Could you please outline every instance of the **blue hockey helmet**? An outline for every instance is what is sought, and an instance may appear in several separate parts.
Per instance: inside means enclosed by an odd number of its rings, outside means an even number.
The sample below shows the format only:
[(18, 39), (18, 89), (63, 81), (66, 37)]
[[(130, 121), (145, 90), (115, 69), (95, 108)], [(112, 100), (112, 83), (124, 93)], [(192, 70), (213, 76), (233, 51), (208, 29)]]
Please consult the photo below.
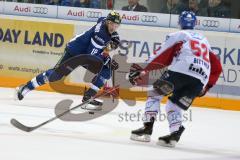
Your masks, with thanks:
[(183, 29), (194, 29), (194, 28), (196, 24), (197, 19), (196, 18), (195, 13), (191, 11), (183, 11), (179, 16), (179, 24), (182, 30)]

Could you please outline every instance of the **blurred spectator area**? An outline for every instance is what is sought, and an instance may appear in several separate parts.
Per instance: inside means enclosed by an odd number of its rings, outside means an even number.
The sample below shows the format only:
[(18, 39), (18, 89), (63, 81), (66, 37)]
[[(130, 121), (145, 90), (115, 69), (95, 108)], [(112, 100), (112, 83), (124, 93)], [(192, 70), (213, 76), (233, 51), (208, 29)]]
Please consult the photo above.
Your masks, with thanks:
[(229, 1), (228, 2), (223, 0), (208, 0), (208, 16), (211, 17), (217, 17), (230, 18), (231, 16), (231, 3), (228, 3)]
[[(129, 5), (129, 1), (130, 1), (130, 3), (135, 1), (139, 1), (137, 2), (142, 6), (144, 6), (140, 8), (144, 8), (143, 7), (147, 8), (147, 10), (143, 10), (146, 11), (148, 10), (148, 2), (149, 0), (115, 0), (114, 5), (114, 9), (119, 10), (123, 10), (121, 9), (125, 10), (127, 9)], [(123, 9), (124, 8), (126, 9)]]
[[(135, 11), (161, 13), (174, 14), (178, 14), (184, 10), (190, 10), (196, 13), (197, 16), (221, 17), (224, 18), (236, 18), (240, 19), (240, 0), (5, 0), (10, 1), (27, 3), (46, 4), (53, 5), (70, 6), (74, 7), (97, 8), (107, 9), (124, 10), (131, 10)], [(138, 2), (138, 6), (133, 5), (132, 8), (131, 4)]]
[[(162, 13), (173, 14), (178, 14), (184, 10), (190, 10), (196, 13), (197, 16), (221, 17), (224, 18), (240, 18), (240, 0), (139, 0), (139, 4), (146, 7), (148, 10), (148, 12)], [(119, 10), (120, 10), (129, 5), (129, 0), (115, 0), (114, 3), (114, 9)]]
[(129, 11), (134, 11), (143, 12), (147, 12), (148, 11), (147, 7), (139, 3), (140, 0), (128, 0), (128, 5), (122, 7), (122, 10)]
[(69, 6), (76, 7), (93, 8), (101, 8), (106, 9), (106, 7), (105, 3), (104, 3), (100, 0), (5, 0), (8, 1), (24, 3), (28, 3), (43, 4), (52, 5)]

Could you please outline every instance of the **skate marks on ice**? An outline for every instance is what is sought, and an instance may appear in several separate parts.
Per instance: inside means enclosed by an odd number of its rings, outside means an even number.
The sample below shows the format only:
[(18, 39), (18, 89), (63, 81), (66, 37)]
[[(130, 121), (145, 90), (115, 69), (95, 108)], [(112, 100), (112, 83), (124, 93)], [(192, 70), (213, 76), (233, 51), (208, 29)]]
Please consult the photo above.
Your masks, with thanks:
[[(102, 144), (103, 147), (110, 148), (115, 145), (124, 147), (128, 148), (129, 152), (136, 152), (140, 159), (145, 159), (145, 158), (149, 159), (180, 160), (221, 160), (239, 160), (240, 156), (239, 151), (230, 151), (212, 147), (208, 147), (195, 144), (196, 145), (191, 145), (179, 143), (175, 148), (169, 148), (158, 146), (156, 145), (156, 141), (151, 141), (150, 143), (138, 142), (134, 142), (128, 139), (129, 135), (126, 134), (128, 130), (125, 130), (124, 134), (118, 134), (123, 132), (122, 128), (114, 131), (115, 132), (96, 134), (83, 132), (71, 131), (64, 131), (48, 128), (42, 128), (40, 132), (35, 132), (29, 136), (35, 137), (58, 138), (59, 138), (65, 141), (69, 139), (80, 142), (84, 141), (90, 144), (94, 143)], [(19, 136), (19, 133), (13, 134), (7, 134), (11, 139), (11, 136)], [(27, 134), (20, 133), (22, 138), (27, 137)], [(148, 155), (149, 151), (157, 153), (155, 155)], [(139, 150), (145, 151), (147, 152), (139, 152)], [(125, 153), (126, 155), (129, 153)]]
[[(240, 156), (239, 151), (227, 150), (223, 149), (223, 147), (210, 146), (208, 147), (209, 144), (194, 144), (194, 141), (191, 141), (191, 145), (190, 142), (181, 141), (175, 148), (167, 148), (156, 145), (155, 137), (150, 143), (138, 142), (134, 142), (129, 139), (131, 128), (123, 127), (118, 126), (110, 123), (105, 123), (102, 121), (98, 122), (97, 119), (95, 121), (91, 121), (86, 124), (83, 124), (87, 122), (80, 122), (79, 126), (85, 125), (82, 127), (84, 128), (88, 125), (95, 129), (91, 131), (87, 130), (74, 129), (74, 126), (68, 123), (66, 124), (60, 124), (60, 127), (57, 121), (57, 128), (55, 127), (56, 123), (52, 125), (46, 127), (46, 126), (35, 132), (29, 135), (33, 137), (43, 136), (47, 138), (52, 138), (57, 137), (64, 140), (71, 139), (78, 141), (85, 141), (90, 143), (98, 143), (102, 144), (106, 147), (110, 147), (113, 145), (124, 146), (136, 152), (140, 149), (148, 151), (157, 152), (160, 157), (156, 159), (161, 159), (168, 160), (166, 159), (191, 160), (189, 159), (204, 160), (202, 159), (215, 160), (219, 159), (222, 160), (237, 160)], [(12, 128), (13, 135), (11, 132), (8, 136), (19, 136), (27, 138), (29, 134), (24, 133)], [(139, 157), (146, 156), (152, 159), (149, 156), (141, 154), (148, 154), (146, 153), (139, 154)], [(60, 129), (65, 126), (68, 129)], [(99, 132), (99, 130), (104, 130), (103, 132)], [(169, 156), (174, 155), (176, 156)], [(96, 128), (97, 132), (95, 130)]]
[[(194, 121), (192, 126), (196, 126), (192, 130), (190, 126), (187, 126), (189, 132), (186, 136), (182, 137), (181, 141), (177, 144), (176, 148), (167, 148), (156, 145), (157, 136), (162, 133), (162, 129), (166, 127), (161, 125), (162, 128), (154, 134), (151, 143), (134, 142), (129, 139), (131, 130), (138, 127), (140, 123), (133, 123), (125, 122), (119, 123), (116, 119), (120, 112), (121, 113), (127, 111), (131, 112), (126, 104), (120, 101), (118, 108), (110, 113), (96, 119), (90, 121), (78, 122), (63, 122), (58, 120), (32, 133), (25, 133), (13, 127), (9, 123), (9, 119), (16, 116), (30, 125), (38, 123), (45, 119), (54, 115), (54, 108), (48, 108), (52, 105), (56, 104), (58, 100), (42, 102), (42, 100), (35, 100), (22, 102), (22, 106), (9, 104), (5, 100), (0, 106), (0, 111), (1, 115), (0, 120), (0, 136), (3, 140), (0, 145), (4, 146), (4, 143), (16, 143), (11, 139), (24, 139), (28, 144), (30, 139), (37, 142), (39, 137), (46, 140), (44, 142), (47, 147), (52, 139), (57, 139), (64, 142), (68, 147), (73, 145), (69, 142), (72, 140), (78, 142), (79, 151), (83, 147), (91, 149), (95, 144), (99, 144), (105, 148), (107, 148), (117, 155), (120, 147), (127, 148), (126, 157), (132, 154), (136, 154), (135, 159), (144, 159), (185, 160), (206, 160), (235, 160), (240, 159), (240, 151), (238, 147), (240, 145), (230, 145), (238, 142), (239, 140), (233, 141), (236, 137), (237, 130), (232, 137), (229, 131), (224, 133), (227, 137), (222, 140), (221, 136), (215, 135), (210, 132), (208, 134), (201, 128), (209, 128), (205, 125), (208, 124), (211, 129), (215, 128), (210, 127), (214, 121), (210, 121), (209, 117), (215, 117), (222, 128), (216, 131), (220, 131), (223, 129), (232, 129), (224, 125), (229, 125), (230, 122), (235, 126), (239, 122), (237, 118), (238, 114), (232, 114), (231, 112), (225, 111), (212, 110), (193, 108), (194, 116)], [(202, 140), (196, 140), (199, 135), (205, 136), (208, 135), (217, 140), (220, 136), (222, 142), (217, 144)], [(89, 143), (89, 146), (83, 146), (82, 143)], [(57, 147), (56, 149), (63, 153), (64, 151)], [(224, 114), (227, 119), (217, 119), (223, 117)], [(189, 133), (194, 130), (200, 133)], [(143, 104), (138, 102), (137, 106), (141, 106)], [(2, 151), (6, 150), (4, 147), (0, 147)], [(118, 151), (114, 151), (114, 147), (116, 147)], [(30, 105), (35, 103), (34, 108)], [(150, 152), (154, 155), (149, 155)], [(37, 104), (41, 104), (38, 107)], [(204, 110), (204, 115), (202, 114)], [(200, 137), (198, 138), (205, 139)]]
[[(201, 144), (189, 144), (189, 142), (181, 142), (174, 148), (169, 148), (163, 147), (156, 145), (156, 141), (153, 140), (149, 143), (131, 141), (129, 138), (130, 134), (130, 128), (125, 128), (108, 124), (101, 122), (95, 121), (85, 125), (89, 125), (93, 127), (102, 126), (97, 129), (109, 128), (101, 133), (97, 132), (83, 131), (77, 131), (70, 127), (66, 130), (62, 130), (59, 128), (48, 128), (44, 127), (38, 131), (31, 133), (30, 135), (23, 132), (21, 132), (16, 129), (11, 128), (11, 132), (0, 133), (1, 136), (7, 135), (11, 139), (12, 136), (22, 138), (28, 138), (28, 136), (35, 137), (43, 137), (52, 139), (57, 137), (65, 141), (69, 139), (81, 142), (81, 141), (85, 141), (90, 143), (98, 143), (103, 145), (108, 148), (109, 147), (113, 146), (111, 145), (124, 146), (131, 151), (133, 150), (139, 154), (139, 157), (142, 157), (144, 159), (145, 155), (149, 159), (153, 159), (176, 160), (174, 159), (183, 160), (218, 160), (239, 160), (240, 156), (239, 151), (227, 150), (220, 147), (207, 146), (208, 144), (205, 145)], [(147, 155), (148, 149), (157, 154), (158, 158), (151, 156)], [(7, 130), (10, 130), (10, 125), (1, 126)], [(141, 153), (137, 152), (140, 150), (146, 150), (146, 152)], [(78, 125), (84, 125), (82, 123)], [(154, 139), (158, 138), (153, 138)]]

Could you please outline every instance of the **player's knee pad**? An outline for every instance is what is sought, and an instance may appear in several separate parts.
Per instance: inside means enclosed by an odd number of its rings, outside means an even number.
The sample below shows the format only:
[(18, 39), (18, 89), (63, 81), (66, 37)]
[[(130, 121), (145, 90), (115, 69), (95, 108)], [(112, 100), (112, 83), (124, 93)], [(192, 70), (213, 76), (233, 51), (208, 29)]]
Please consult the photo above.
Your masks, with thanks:
[(59, 80), (65, 75), (60, 74), (62, 73), (58, 73), (54, 70), (56, 69), (48, 69), (50, 70), (46, 71), (46, 77), (47, 77), (49, 82), (54, 82)]
[(171, 94), (173, 92), (174, 88), (173, 84), (165, 80), (159, 79), (155, 82), (154, 81), (153, 87), (156, 92), (160, 95), (166, 96), (167, 95)]
[(166, 109), (167, 117), (169, 124), (170, 131), (173, 132), (178, 130), (182, 123), (182, 110), (178, 105), (174, 103), (170, 100), (169, 99), (166, 105)]

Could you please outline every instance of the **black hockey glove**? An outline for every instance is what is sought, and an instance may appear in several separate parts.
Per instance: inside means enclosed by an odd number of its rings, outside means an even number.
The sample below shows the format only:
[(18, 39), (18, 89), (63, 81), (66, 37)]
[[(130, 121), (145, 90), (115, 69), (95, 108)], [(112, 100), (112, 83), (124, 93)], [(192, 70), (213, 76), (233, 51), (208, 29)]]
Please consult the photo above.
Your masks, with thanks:
[(119, 68), (119, 64), (114, 60), (112, 58), (111, 65), (111, 69), (113, 70), (117, 70)]
[(112, 33), (111, 38), (111, 42), (110, 43), (111, 47), (113, 50), (117, 49), (120, 44), (120, 38), (117, 32), (113, 32), (115, 33)]
[(113, 70), (117, 70), (119, 68), (119, 64), (114, 60), (110, 58), (112, 57), (108, 56), (104, 58), (104, 65), (107, 66), (107, 67), (112, 69)]
[(135, 63), (131, 65), (129, 76), (129, 81), (132, 85), (136, 85), (137, 78), (138, 79), (140, 79), (140, 76), (142, 69), (143, 71), (142, 67), (140, 67), (137, 63), (136, 65)]
[(212, 85), (207, 84), (205, 88), (199, 93), (198, 97), (202, 97), (208, 92), (211, 87), (212, 89)]

